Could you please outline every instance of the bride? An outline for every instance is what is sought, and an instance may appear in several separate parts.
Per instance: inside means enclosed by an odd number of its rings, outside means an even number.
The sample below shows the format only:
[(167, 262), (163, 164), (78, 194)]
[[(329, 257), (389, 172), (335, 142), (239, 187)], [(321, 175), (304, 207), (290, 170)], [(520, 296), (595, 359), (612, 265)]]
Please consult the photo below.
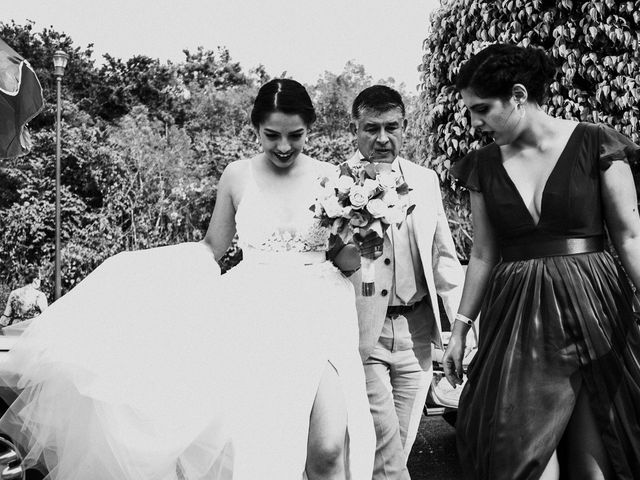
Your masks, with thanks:
[[(264, 152), (252, 158), (231, 163), (220, 178), (213, 216), (204, 241), (116, 255), (104, 263), (28, 327), (0, 371), (3, 380), (20, 393), (0, 422), (0, 429), (23, 447), (28, 463), (44, 466), (53, 480), (145, 480), (370, 479), (375, 441), (359, 354), (357, 320), (352, 285), (326, 257), (330, 233), (317, 222), (309, 208), (314, 202), (320, 176), (334, 175), (334, 168), (301, 153), (316, 112), (304, 87), (294, 80), (278, 79), (262, 85), (250, 116)], [(222, 277), (217, 264), (237, 231), (245, 260)]]

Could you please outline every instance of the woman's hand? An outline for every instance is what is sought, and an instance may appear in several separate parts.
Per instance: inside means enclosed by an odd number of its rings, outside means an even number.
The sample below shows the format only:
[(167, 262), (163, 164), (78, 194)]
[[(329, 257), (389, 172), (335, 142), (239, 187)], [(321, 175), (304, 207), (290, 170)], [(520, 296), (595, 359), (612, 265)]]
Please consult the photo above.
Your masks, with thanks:
[(462, 384), (463, 372), (463, 365), (462, 365), (465, 349), (466, 339), (466, 335), (459, 331), (457, 332), (453, 331), (451, 335), (448, 345), (443, 357), (443, 367), (445, 375), (452, 387), (456, 388), (456, 386)]

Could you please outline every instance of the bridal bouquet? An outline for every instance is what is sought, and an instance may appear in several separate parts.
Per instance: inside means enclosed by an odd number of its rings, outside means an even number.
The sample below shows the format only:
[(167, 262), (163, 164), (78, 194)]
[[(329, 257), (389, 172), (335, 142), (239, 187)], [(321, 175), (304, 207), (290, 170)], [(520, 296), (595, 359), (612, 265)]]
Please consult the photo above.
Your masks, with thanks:
[[(416, 205), (409, 205), (401, 198), (411, 190), (398, 172), (391, 171), (391, 164), (374, 164), (363, 159), (358, 165), (340, 164), (338, 177), (333, 181), (327, 177), (321, 179), (322, 190), (311, 209), (320, 220), (321, 225), (330, 228), (332, 234), (339, 235), (346, 231), (350, 237), (346, 241), (353, 240), (359, 243), (366, 237), (374, 235), (381, 241), (386, 229), (392, 224), (400, 226)], [(374, 259), (364, 255), (361, 260), (362, 270), (362, 296), (371, 296), (375, 291), (375, 278)]]

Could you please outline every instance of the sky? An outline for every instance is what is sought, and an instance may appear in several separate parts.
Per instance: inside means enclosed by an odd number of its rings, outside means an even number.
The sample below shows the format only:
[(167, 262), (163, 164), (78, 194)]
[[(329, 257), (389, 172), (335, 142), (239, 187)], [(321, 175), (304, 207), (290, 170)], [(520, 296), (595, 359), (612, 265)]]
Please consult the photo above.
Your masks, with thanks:
[(0, 15), (0, 21), (25, 24), (27, 19), (34, 21), (36, 32), (50, 26), (69, 35), (77, 46), (83, 47), (94, 43), (94, 58), (100, 63), (103, 52), (124, 60), (139, 53), (163, 61), (180, 61), (184, 59), (183, 49), (196, 50), (198, 46), (214, 50), (220, 45), (228, 48), (232, 58), (246, 70), (262, 64), (271, 76), (287, 75), (304, 83), (313, 83), (326, 71), (340, 73), (349, 59), (361, 64), (375, 80), (392, 77), (398, 82), (404, 82), (408, 91), (414, 91), (419, 82), (418, 66), (421, 62), (423, 41), (429, 29), (429, 13), (440, 5), (439, 0), (159, 0), (3, 0)]

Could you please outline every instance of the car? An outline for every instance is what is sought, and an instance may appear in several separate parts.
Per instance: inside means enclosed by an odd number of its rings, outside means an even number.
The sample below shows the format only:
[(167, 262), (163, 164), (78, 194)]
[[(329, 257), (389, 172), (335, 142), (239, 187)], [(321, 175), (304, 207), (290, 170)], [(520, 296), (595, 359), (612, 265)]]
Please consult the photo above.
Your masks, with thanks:
[[(452, 425), (455, 425), (455, 420), (457, 416), (458, 401), (463, 387), (466, 382), (466, 375), (463, 380), (463, 384), (454, 388), (445, 377), (442, 360), (451, 335), (451, 331), (442, 331), (443, 349), (432, 345), (433, 376), (427, 399), (423, 411), (425, 415), (442, 415), (445, 420)], [(465, 354), (463, 358), (463, 369), (465, 373), (469, 365), (477, 351), (477, 326), (473, 325), (467, 336)]]
[[(23, 459), (18, 449), (12, 442), (10, 438), (0, 432), (0, 480), (34, 480), (44, 478), (41, 474), (34, 470), (25, 470), (22, 464)], [(5, 355), (9, 352), (18, 339), (20, 334), (27, 325), (17, 325), (3, 328), (3, 333), (0, 337), (0, 364), (4, 359)], [(0, 414), (3, 414), (8, 407), (4, 400), (0, 399)], [(9, 398), (11, 395), (2, 396)]]
[[(8, 335), (0, 334), (0, 363), (4, 361), (5, 357), (19, 338), (19, 335)], [(0, 386), (3, 390), (0, 396), (0, 415), (4, 414), (8, 406), (4, 403), (7, 401), (11, 402), (12, 400), (13, 391), (8, 391), (8, 389)], [(0, 480), (2, 480), (1, 476)]]
[(2, 357), (8, 353), (11, 349), (19, 337), (16, 335), (0, 335), (0, 361), (2, 361)]
[(0, 480), (25, 480), (25, 472), (22, 463), (22, 458), (17, 448), (7, 439), (0, 436)]

